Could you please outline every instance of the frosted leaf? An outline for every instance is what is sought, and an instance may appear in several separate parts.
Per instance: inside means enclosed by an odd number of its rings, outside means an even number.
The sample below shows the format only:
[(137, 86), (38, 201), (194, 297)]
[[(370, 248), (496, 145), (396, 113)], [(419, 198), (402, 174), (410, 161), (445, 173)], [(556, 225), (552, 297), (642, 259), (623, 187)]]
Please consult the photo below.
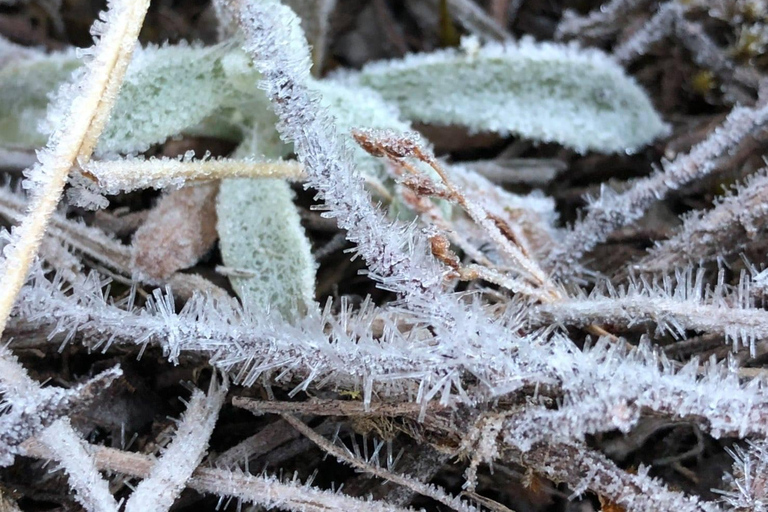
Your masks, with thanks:
[(293, 202), (293, 193), (286, 181), (269, 179), (265, 180), (232, 179), (222, 181), (217, 206), (220, 247), (225, 265), (238, 271), (229, 276), (230, 281), (246, 307), (256, 310), (275, 309), (287, 315), (312, 303), (314, 299), (315, 265), (310, 246), (300, 222), (300, 218)]
[[(227, 44), (208, 47), (182, 45), (158, 47), (152, 46), (135, 51), (114, 109), (96, 148), (97, 154), (144, 151), (152, 144), (165, 141), (168, 137), (189, 129), (199, 134), (236, 136), (237, 117), (231, 110), (242, 103), (259, 103), (252, 97), (244, 98), (241, 91), (232, 85), (237, 82), (255, 83), (256, 75), (251, 66), (234, 66), (230, 61), (237, 61), (238, 50)], [(74, 52), (66, 51), (23, 62), (13, 62), (0, 70), (0, 133), (3, 145), (30, 149), (42, 146), (55, 125), (62, 119), (60, 113), (53, 111), (44, 122), (50, 95), (69, 78), (74, 70), (80, 71), (80, 62)]]
[(68, 51), (47, 56), (42, 55), (21, 61), (13, 61), (0, 69), (0, 142), (4, 147), (35, 148), (43, 147), (47, 140), (47, 136), (38, 130), (38, 125), (45, 116), (50, 94), (80, 65), (73, 52)]
[(516, 43), (493, 43), (471, 52), (449, 49), (426, 54), (410, 55), (403, 59), (368, 64), (355, 77), (361, 84), (377, 90), (386, 100), (396, 104), (406, 118), (423, 123), (466, 126), (472, 133), (489, 131), (505, 135), (513, 134), (544, 142), (557, 142), (580, 151), (614, 152), (635, 149), (648, 143), (667, 129), (641, 88), (614, 61), (598, 50), (548, 43), (536, 43), (528, 38)]
[(180, 45), (159, 48), (151, 47), (136, 52), (110, 121), (107, 125), (97, 148), (97, 153), (144, 151), (150, 144), (162, 142), (168, 137), (200, 123), (230, 100), (231, 88), (225, 86), (226, 77), (221, 61), (226, 55), (227, 47), (222, 45), (204, 48)]
[[(298, 310), (302, 310), (314, 303), (315, 273), (316, 267), (309, 242), (300, 223), (300, 218), (293, 202), (293, 193), (288, 183), (277, 179), (228, 179), (221, 182), (217, 201), (218, 231), (222, 256), (225, 265), (237, 271), (229, 275), (230, 281), (246, 308), (256, 311), (274, 309), (289, 317)], [(234, 155), (243, 157), (258, 154), (273, 157), (281, 156), (286, 150), (272, 126), (256, 128)]]

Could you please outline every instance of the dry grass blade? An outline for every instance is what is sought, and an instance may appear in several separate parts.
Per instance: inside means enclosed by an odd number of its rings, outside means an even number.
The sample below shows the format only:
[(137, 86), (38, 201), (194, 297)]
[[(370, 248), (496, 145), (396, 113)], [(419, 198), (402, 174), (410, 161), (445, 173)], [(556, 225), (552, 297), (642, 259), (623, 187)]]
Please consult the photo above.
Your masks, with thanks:
[[(63, 94), (59, 101), (71, 103), (69, 114), (64, 116), (45, 149), (39, 153), (40, 163), (32, 172), (33, 194), (28, 214), (14, 234), (14, 239), (6, 257), (0, 281), (2, 292), (0, 296), (0, 333), (3, 332), (16, 297), (23, 284), (40, 244), (49, 219), (59, 200), (70, 170), (78, 158), (85, 160), (89, 158), (116, 98), (149, 4), (148, 0), (122, 0), (114, 2), (106, 15), (107, 26), (96, 46), (87, 71), (67, 94)], [(67, 98), (73, 91), (78, 91), (76, 96)]]

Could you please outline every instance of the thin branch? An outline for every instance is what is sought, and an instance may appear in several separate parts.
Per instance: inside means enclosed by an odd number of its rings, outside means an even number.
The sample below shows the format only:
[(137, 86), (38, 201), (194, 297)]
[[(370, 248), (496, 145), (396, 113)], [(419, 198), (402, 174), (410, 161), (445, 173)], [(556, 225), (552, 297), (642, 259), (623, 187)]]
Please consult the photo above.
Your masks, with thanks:
[(654, 0), (609, 0), (583, 17), (572, 11), (566, 11), (557, 27), (555, 35), (555, 39), (568, 39), (572, 38), (587, 39), (596, 39), (610, 35), (623, 27), (627, 15), (644, 9)]
[(91, 161), (82, 168), (97, 180), (100, 192), (111, 195), (146, 188), (154, 188), (179, 187), (186, 183), (202, 182), (230, 178), (276, 178), (294, 181), (304, 179), (303, 167), (296, 161), (270, 162), (261, 162), (231, 159), (183, 160), (168, 158), (156, 159), (127, 159), (107, 161)]
[(768, 202), (768, 170), (764, 169), (749, 178), (733, 192), (715, 204), (711, 210), (703, 212), (696, 212), (685, 217), (683, 224), (674, 236), (660, 243), (644, 258), (631, 267), (640, 272), (667, 272), (671, 269), (693, 263), (709, 261), (735, 253), (751, 242), (768, 227), (768, 212), (765, 207)]
[[(292, 402), (256, 400), (244, 397), (233, 397), (232, 404), (236, 407), (245, 409), (255, 414), (293, 414), (323, 416), (339, 416), (362, 417), (378, 416), (385, 417), (410, 416), (417, 417), (422, 409), (421, 404), (411, 403), (385, 403), (381, 402), (373, 403), (367, 408), (360, 401), (329, 400), (315, 399), (305, 402)], [(443, 409), (437, 404), (430, 404), (428, 411)]]
[(648, 177), (636, 180), (629, 189), (619, 194), (604, 188), (600, 197), (590, 203), (586, 216), (575, 224), (558, 247), (549, 254), (547, 262), (556, 276), (563, 277), (573, 272), (582, 256), (607, 238), (610, 233), (640, 218), (650, 206), (673, 190), (707, 175), (715, 169), (717, 159), (734, 148), (768, 121), (768, 103), (751, 108), (735, 107), (719, 127), (703, 141), (692, 148), (689, 153), (680, 155), (670, 162), (664, 161), (661, 169), (656, 171)]
[(642, 512), (653, 510), (673, 510), (677, 512), (722, 512), (721, 507), (715, 503), (703, 501), (695, 496), (688, 496), (680, 492), (670, 490), (667, 486), (647, 475), (647, 469), (641, 469), (636, 475), (623, 470), (606, 457), (583, 445), (569, 444), (540, 444), (527, 451), (511, 453), (505, 458), (512, 462), (526, 466), (554, 481), (567, 483), (577, 496), (588, 490), (592, 491), (629, 511)]
[(0, 349), (0, 392), (3, 396), (2, 407), (10, 406), (0, 417), (0, 466), (10, 465), (18, 451), (18, 445), (61, 417), (91, 403), (123, 373), (119, 367), (114, 367), (95, 376), (89, 380), (70, 389), (51, 387), (42, 387), (30, 377), (14, 356), (5, 349)]

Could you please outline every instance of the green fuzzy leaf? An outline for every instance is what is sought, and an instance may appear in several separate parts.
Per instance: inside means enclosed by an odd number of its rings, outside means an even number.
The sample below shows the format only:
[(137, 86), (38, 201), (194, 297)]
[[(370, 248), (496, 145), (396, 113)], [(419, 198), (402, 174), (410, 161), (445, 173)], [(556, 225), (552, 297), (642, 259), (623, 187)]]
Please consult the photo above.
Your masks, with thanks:
[[(245, 95), (231, 84), (238, 83), (255, 84), (259, 77), (250, 65), (232, 65), (231, 60), (237, 61), (238, 50), (233, 49), (231, 43), (208, 47), (183, 45), (145, 48), (135, 52), (111, 116), (97, 146), (97, 154), (144, 151), (151, 145), (187, 130), (196, 134), (239, 139), (242, 135), (237, 127), (247, 121), (242, 110), (250, 113), (263, 112), (267, 101), (262, 95)], [(72, 51), (44, 56), (27, 62), (8, 65), (0, 71), (0, 141), (4, 146), (33, 149), (44, 145), (50, 130), (48, 125), (58, 122), (54, 112), (46, 122), (45, 115), (49, 97), (81, 64)]]
[[(309, 242), (300, 223), (300, 218), (293, 202), (293, 192), (286, 181), (273, 179), (230, 179), (222, 181), (217, 200), (218, 232), (220, 237), (220, 248), (224, 264), (235, 271), (229, 276), (231, 284), (245, 306), (252, 310), (277, 310), (289, 319), (301, 314), (314, 304), (314, 294), (316, 266)], [(286, 153), (285, 145), (280, 141), (273, 124), (256, 128), (234, 154), (237, 158), (260, 155), (276, 158)]]
[(39, 131), (39, 124), (45, 117), (50, 95), (63, 83), (80, 64), (72, 51), (68, 51), (48, 56), (41, 55), (37, 58), (21, 61), (14, 61), (0, 69), (0, 144), (6, 148), (33, 149), (41, 147), (47, 142), (47, 135)]
[(320, 104), (335, 118), (337, 131), (347, 141), (359, 170), (364, 175), (371, 176), (383, 181), (388, 179), (383, 159), (372, 156), (360, 147), (353, 139), (351, 131), (356, 128), (364, 128), (390, 130), (395, 132), (404, 133), (413, 131), (409, 123), (402, 121), (396, 108), (384, 101), (379, 93), (369, 88), (355, 84), (347, 84), (332, 80), (311, 80), (308, 86), (321, 96)]
[(369, 64), (350, 78), (379, 92), (385, 100), (397, 105), (404, 116), (413, 121), (438, 125), (459, 125), (467, 127), (470, 132), (495, 132), (505, 136), (513, 134), (544, 142), (556, 142), (583, 152), (589, 150), (604, 152), (631, 151), (648, 143), (668, 130), (638, 84), (616, 63), (601, 51), (548, 43), (536, 43), (528, 38), (516, 43), (493, 43), (481, 48), (465, 43), (461, 50), (449, 49), (427, 54), (411, 55), (403, 59)]

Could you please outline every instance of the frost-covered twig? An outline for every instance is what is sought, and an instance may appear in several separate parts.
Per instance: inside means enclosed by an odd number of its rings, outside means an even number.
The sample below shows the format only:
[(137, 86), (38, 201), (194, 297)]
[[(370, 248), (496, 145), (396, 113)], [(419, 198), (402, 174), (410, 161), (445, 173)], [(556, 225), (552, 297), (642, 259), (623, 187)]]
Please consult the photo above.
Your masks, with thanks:
[(685, 512), (718, 512), (723, 510), (718, 504), (701, 500), (695, 496), (689, 496), (677, 491), (671, 490), (658, 480), (649, 476), (647, 468), (642, 468), (635, 474), (623, 470), (605, 456), (580, 444), (540, 444), (522, 453), (517, 452), (509, 458), (510, 462), (521, 463), (539, 473), (555, 481), (567, 483), (576, 496), (590, 490), (628, 511), (644, 512), (649, 510)]
[(631, 267), (640, 272), (667, 272), (671, 269), (691, 263), (712, 260), (737, 252), (756, 238), (768, 225), (768, 171), (764, 169), (749, 178), (732, 192), (717, 202), (711, 210), (702, 212), (695, 212), (687, 216), (676, 235), (660, 243), (645, 257)]
[(303, 177), (302, 166), (296, 162), (269, 162), (229, 159), (206, 159), (200, 160), (163, 158), (159, 159), (136, 159), (111, 160), (109, 161), (90, 161), (83, 169), (95, 177), (100, 191), (105, 194), (116, 194), (146, 188), (154, 188), (179, 187), (185, 183), (216, 180), (230, 178), (275, 178), (291, 180), (299, 180)]
[(42, 387), (30, 377), (14, 356), (5, 349), (0, 349), (0, 392), (3, 397), (0, 408), (0, 466), (10, 465), (18, 451), (18, 445), (56, 420), (78, 408), (93, 402), (103, 390), (123, 374), (119, 367), (114, 367), (71, 389), (65, 389), (53, 387)]
[(747, 447), (737, 447), (729, 451), (734, 460), (733, 465), (733, 473), (730, 478), (728, 490), (716, 491), (723, 495), (725, 502), (736, 512), (765, 512), (768, 508), (768, 481), (766, 481), (768, 469), (768, 444), (763, 440), (749, 441)]
[[(285, 508), (298, 512), (326, 512), (330, 510), (359, 510), (367, 512), (404, 512), (413, 510), (394, 506), (386, 503), (368, 501), (310, 487), (297, 481), (283, 482), (274, 477), (266, 476), (257, 476), (237, 471), (230, 471), (199, 467), (187, 482), (188, 487), (202, 493), (210, 494), (224, 498), (231, 497), (250, 503), (259, 504), (269, 508)], [(89, 447), (98, 469), (121, 473), (140, 478), (148, 478), (156, 461), (150, 456), (99, 446)], [(38, 441), (34, 440), (24, 445), (26, 455), (41, 458), (53, 458), (53, 453)]]
[[(396, 135), (386, 132), (370, 130), (363, 131), (359, 130), (353, 132), (355, 139), (369, 152), (383, 156), (407, 169), (411, 173), (402, 180), (407, 186), (409, 178), (417, 180), (413, 188), (423, 188), (436, 195), (459, 205), (508, 259), (510, 266), (523, 277), (542, 289), (543, 300), (557, 300), (560, 292), (532, 257), (525, 237), (519, 227), (513, 224), (504, 224), (502, 220), (482, 207), (482, 202), (477, 201), (456, 185), (450, 173), (439, 163), (430, 150), (423, 148), (418, 139)], [(430, 176), (426, 176), (407, 162), (405, 158), (413, 158), (430, 166), (440, 178), (442, 184), (436, 185)], [(523, 292), (529, 295), (537, 295), (534, 291), (513, 279), (507, 277), (506, 282), (514, 292)], [(477, 271), (486, 278), (493, 276), (493, 271)], [(489, 281), (499, 283), (505, 281), (502, 275)], [(457, 170), (458, 176), (468, 181), (468, 175)], [(436, 254), (433, 236), (432, 252)], [(504, 226), (504, 233), (500, 226)]]
[[(130, 276), (130, 249), (105, 233), (98, 228), (85, 225), (84, 223), (68, 219), (63, 214), (53, 213), (49, 219), (49, 225), (47, 229), (47, 235), (55, 238), (76, 251), (96, 260), (114, 270)], [(5, 187), (0, 187), (0, 214), (12, 222), (22, 220), (24, 211), (28, 205), (27, 199)]]
[(710, 70), (724, 84), (726, 89), (736, 100), (750, 105), (753, 101), (753, 96), (759, 85), (760, 75), (753, 70), (738, 65), (729, 58), (705, 32), (699, 24), (689, 21), (684, 17), (688, 6), (676, 0), (671, 0), (661, 5), (656, 13), (635, 33), (626, 41), (616, 47), (613, 52), (614, 58), (625, 65), (648, 50), (649, 46), (669, 36), (675, 36), (689, 51), (696, 64)]
[(635, 58), (646, 53), (651, 45), (667, 37), (673, 33), (677, 21), (682, 14), (683, 8), (677, 1), (673, 0), (660, 6), (657, 12), (636, 32), (627, 40), (613, 49), (613, 57), (619, 62), (625, 65)]
[[(448, 13), (469, 32), (486, 40), (507, 40), (512, 37), (506, 29), (490, 16), (479, 6), (471, 0), (447, 0), (447, 5)], [(426, 0), (436, 10), (440, 7), (439, 0)]]
[(45, 149), (38, 153), (40, 164), (30, 171), (28, 185), (33, 191), (29, 212), (14, 234), (14, 240), (7, 252), (0, 279), (2, 290), (0, 297), (0, 334), (3, 331), (17, 295), (23, 284), (38, 249), (49, 218), (55, 209), (67, 180), (67, 176), (76, 159), (88, 160), (107, 119), (118, 93), (149, 4), (149, 0), (114, 0), (104, 18), (94, 26), (94, 36), (100, 37), (91, 54), (85, 70), (77, 74), (73, 82), (62, 87), (55, 104), (49, 112), (49, 119), (56, 128)]
[(108, 482), (99, 473), (91, 456), (86, 449), (86, 445), (79, 437), (72, 427), (68, 419), (62, 419), (57, 421), (38, 435), (38, 440), (43, 443), (51, 453), (50, 457), (58, 461), (68, 474), (70, 487), (75, 491), (74, 497), (88, 512), (117, 512), (119, 506), (110, 492)]
[(688, 50), (697, 64), (713, 72), (716, 77), (723, 82), (725, 90), (737, 101), (750, 103), (760, 84), (761, 75), (752, 68), (747, 68), (734, 62), (705, 32), (702, 26), (687, 20), (680, 11), (674, 26), (675, 34)]
[[(15, 312), (28, 326), (35, 325), (49, 329), (51, 337), (64, 332), (66, 343), (77, 334), (83, 335), (92, 347), (105, 350), (113, 343), (144, 346), (149, 343), (158, 343), (173, 362), (183, 350), (206, 354), (215, 366), (232, 373), (237, 382), (252, 386), (264, 373), (281, 382), (295, 382), (294, 394), (333, 374), (333, 385), (346, 389), (363, 389), (363, 404), (370, 405), (375, 382), (380, 395), (410, 396), (423, 404), (437, 396), (446, 405), (452, 401), (452, 390), (469, 401), (461, 378), (465, 371), (475, 374), (488, 386), (521, 386), (520, 375), (526, 373), (520, 362), (511, 356), (516, 347), (508, 340), (517, 338), (506, 322), (518, 325), (514, 318), (503, 318), (492, 326), (482, 323), (483, 309), (479, 304), (469, 306), (465, 313), (471, 320), (455, 330), (462, 332), (482, 326), (484, 332), (494, 333), (485, 346), (466, 336), (457, 341), (428, 345), (434, 334), (417, 323), (405, 332), (399, 328), (399, 312), (376, 309), (367, 300), (354, 313), (343, 300), (340, 313), (332, 316), (330, 302), (322, 312), (309, 311), (306, 316), (289, 323), (279, 315), (244, 310), (234, 303), (201, 296), (192, 297), (178, 314), (172, 297), (157, 290), (145, 309), (133, 312), (106, 302), (100, 277), (93, 275), (83, 282), (65, 288), (60, 282), (52, 283), (38, 270), (30, 286), (26, 287)], [(491, 350), (499, 357), (494, 361), (482, 356)], [(383, 329), (373, 327), (373, 322), (383, 322)]]
[(647, 322), (655, 322), (661, 330), (670, 330), (674, 336), (683, 337), (687, 329), (722, 334), (736, 345), (742, 343), (754, 353), (755, 341), (768, 337), (768, 311), (754, 306), (750, 291), (751, 280), (744, 276), (737, 287), (724, 286), (720, 281), (712, 290), (707, 286), (703, 270), (695, 271), (690, 268), (677, 270), (675, 274), (649, 280), (645, 278), (633, 279), (625, 286), (614, 287), (609, 282), (601, 282), (589, 295), (575, 296), (563, 301), (539, 306), (527, 317), (535, 324), (587, 325), (591, 323), (606, 323), (630, 327)]
[(590, 203), (586, 216), (575, 224), (558, 247), (548, 256), (548, 263), (557, 276), (563, 276), (574, 269), (582, 256), (598, 244), (604, 241), (611, 232), (640, 218), (649, 206), (672, 191), (696, 179), (704, 177), (715, 169), (717, 159), (737, 146), (748, 136), (768, 121), (768, 103), (753, 108), (735, 107), (720, 126), (703, 141), (692, 148), (689, 153), (680, 155), (670, 162), (664, 161), (661, 169), (656, 171), (648, 177), (636, 180), (628, 190), (619, 193), (604, 188), (601, 196)]
[(529, 407), (507, 423), (505, 433), (509, 442), (524, 451), (538, 443), (568, 443), (583, 441), (587, 435), (618, 430), (627, 433), (635, 426), (642, 415), (650, 413), (697, 423), (700, 428), (717, 438), (731, 436), (768, 438), (768, 394), (765, 383), (760, 377), (742, 383), (735, 367), (712, 363), (701, 368), (695, 359), (679, 370), (662, 355), (654, 351), (647, 342), (629, 351), (602, 338), (596, 347), (577, 353), (556, 337), (552, 341), (552, 358), (563, 399), (557, 409)]
[(602, 4), (585, 16), (580, 16), (572, 11), (566, 11), (557, 27), (555, 35), (556, 39), (567, 39), (575, 37), (582, 39), (587, 38), (598, 38), (619, 30), (628, 14), (644, 9), (653, 0), (611, 0)]
[(208, 446), (208, 441), (217, 420), (219, 411), (224, 401), (228, 388), (226, 381), (222, 384), (217, 383), (218, 376), (214, 375), (207, 396), (198, 390), (194, 391), (183, 419), (179, 425), (174, 439), (157, 462), (153, 466), (148, 476), (137, 486), (126, 504), (125, 512), (137, 512), (150, 511), (163, 512), (168, 511), (185, 486), (188, 480), (202, 460)]
[(359, 470), (405, 487), (425, 496), (429, 497), (456, 511), (463, 512), (477, 512), (477, 508), (463, 501), (459, 497), (451, 496), (441, 488), (421, 482), (410, 477), (381, 467), (372, 462), (363, 461), (351, 454), (347, 453), (318, 434), (301, 421), (288, 414), (282, 414), (283, 419), (326, 452), (332, 455), (341, 461)]

